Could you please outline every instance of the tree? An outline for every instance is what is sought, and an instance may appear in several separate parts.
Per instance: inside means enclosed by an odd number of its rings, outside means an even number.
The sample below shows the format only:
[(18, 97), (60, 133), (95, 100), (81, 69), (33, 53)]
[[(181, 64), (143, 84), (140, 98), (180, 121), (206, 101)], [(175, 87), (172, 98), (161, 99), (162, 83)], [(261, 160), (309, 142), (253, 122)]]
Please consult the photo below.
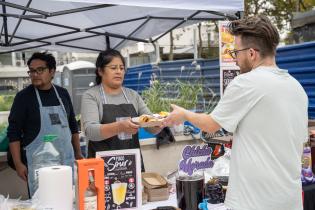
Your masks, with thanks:
[(303, 12), (312, 9), (313, 6), (315, 6), (315, 0), (268, 0), (270, 1), (262, 0), (245, 0), (245, 11), (244, 16), (251, 16), (260, 14), (264, 14), (268, 16), (271, 20), (277, 27), (281, 33), (290, 30), (291, 26), (290, 24), (292, 20), (294, 12)]
[(169, 59), (171, 62), (174, 58), (173, 50), (174, 48), (174, 42), (173, 31), (170, 31), (170, 46), (169, 55)]
[(201, 28), (201, 23), (200, 23), (197, 25), (198, 29), (198, 38), (199, 42), (198, 49), (198, 58), (201, 58), (202, 52), (202, 43)]

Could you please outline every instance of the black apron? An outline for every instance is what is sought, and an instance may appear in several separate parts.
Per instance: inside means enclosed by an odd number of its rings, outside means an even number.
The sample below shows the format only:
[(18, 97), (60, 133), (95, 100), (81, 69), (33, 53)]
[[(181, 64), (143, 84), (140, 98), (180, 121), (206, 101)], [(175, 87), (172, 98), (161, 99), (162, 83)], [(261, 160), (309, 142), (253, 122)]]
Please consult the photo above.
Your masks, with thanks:
[[(120, 150), (127, 149), (140, 149), (140, 143), (139, 144), (138, 132), (137, 134), (132, 135), (132, 139), (124, 140), (120, 140), (117, 135), (110, 138), (99, 141), (89, 141), (88, 146), (88, 157), (90, 158), (95, 157), (96, 152), (99, 151)], [(100, 93), (102, 98), (103, 108), (103, 114), (101, 122), (102, 124), (106, 124), (116, 122), (116, 117), (137, 117), (138, 115), (132, 103), (131, 104), (122, 88), (122, 91), (127, 102), (126, 104), (121, 104), (117, 105), (113, 104), (107, 104), (106, 97), (103, 89), (101, 84), (100, 89)], [(141, 171), (144, 172), (145, 170), (142, 155), (140, 150), (141, 158)]]

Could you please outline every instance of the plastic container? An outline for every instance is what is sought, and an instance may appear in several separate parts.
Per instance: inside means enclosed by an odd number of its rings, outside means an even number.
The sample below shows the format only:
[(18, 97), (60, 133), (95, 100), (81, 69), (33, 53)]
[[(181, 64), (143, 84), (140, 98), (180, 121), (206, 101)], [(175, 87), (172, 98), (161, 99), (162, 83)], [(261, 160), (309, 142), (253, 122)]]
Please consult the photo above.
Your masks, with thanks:
[(32, 156), (33, 161), (33, 165), (35, 181), (35, 186), (36, 190), (38, 186), (38, 170), (43, 167), (53, 166), (57, 165), (61, 165), (62, 162), (60, 153), (57, 150), (54, 146), (53, 143), (58, 137), (57, 135), (45, 135), (43, 138), (43, 144), (40, 144), (40, 145), (34, 152)]

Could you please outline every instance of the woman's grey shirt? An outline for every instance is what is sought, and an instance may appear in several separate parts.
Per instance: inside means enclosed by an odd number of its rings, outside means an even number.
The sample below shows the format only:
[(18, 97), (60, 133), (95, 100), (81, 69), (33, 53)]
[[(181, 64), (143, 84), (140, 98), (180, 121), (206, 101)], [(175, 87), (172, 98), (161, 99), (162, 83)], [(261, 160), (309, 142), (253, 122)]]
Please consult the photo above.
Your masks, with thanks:
[[(88, 90), (82, 95), (81, 106), (81, 120), (85, 134), (88, 140), (95, 141), (100, 141), (105, 139), (101, 135), (100, 130), (103, 113), (103, 109), (101, 96), (100, 91), (100, 85), (98, 85)], [(139, 116), (143, 114), (151, 114), (150, 110), (147, 107), (140, 95), (135, 91), (131, 89), (123, 87), (125, 93), (128, 99), (133, 105), (135, 109)], [(126, 99), (124, 96), (123, 92), (116, 95), (112, 95), (106, 94), (106, 99), (108, 104), (113, 104), (117, 105), (127, 103)]]

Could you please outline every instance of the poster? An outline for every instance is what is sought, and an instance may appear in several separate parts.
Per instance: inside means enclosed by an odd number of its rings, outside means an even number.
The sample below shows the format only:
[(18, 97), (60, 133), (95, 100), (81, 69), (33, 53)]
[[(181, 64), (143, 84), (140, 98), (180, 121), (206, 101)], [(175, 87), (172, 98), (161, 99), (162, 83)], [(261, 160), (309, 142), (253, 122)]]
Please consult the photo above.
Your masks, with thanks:
[(107, 210), (118, 209), (140, 209), (142, 204), (141, 179), (141, 168), (140, 153), (139, 149), (131, 149), (127, 150), (118, 150), (97, 152), (95, 156), (102, 158), (104, 161), (104, 182), (105, 204)]
[(235, 78), (233, 77), (235, 77), (240, 74), (240, 70), (236, 69), (224, 69), (222, 66), (222, 86), (223, 92), (224, 92), (229, 83)]
[(219, 44), (220, 60), (220, 90), (221, 98), (229, 83), (233, 80), (235, 76), (239, 75), (240, 73), (239, 67), (236, 65), (236, 61), (230, 56), (229, 51), (235, 49), (235, 37), (228, 32), (228, 27), (229, 21), (220, 21), (219, 24), (219, 40), (220, 46)]

